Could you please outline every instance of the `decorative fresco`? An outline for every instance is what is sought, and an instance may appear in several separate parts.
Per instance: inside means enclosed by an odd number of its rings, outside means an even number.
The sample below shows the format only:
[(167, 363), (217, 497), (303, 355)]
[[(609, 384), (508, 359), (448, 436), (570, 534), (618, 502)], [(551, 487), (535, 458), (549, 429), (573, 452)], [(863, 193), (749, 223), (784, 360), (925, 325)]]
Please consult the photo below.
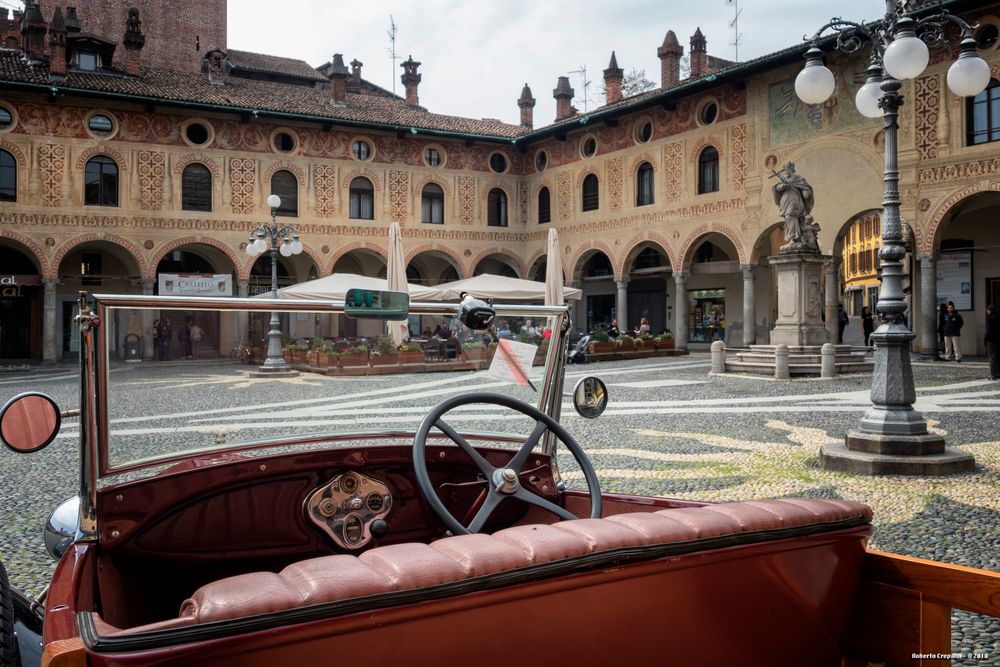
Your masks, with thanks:
[(836, 91), (825, 103), (818, 105), (808, 105), (800, 101), (794, 92), (794, 77), (771, 85), (769, 89), (769, 101), (771, 146), (805, 141), (814, 137), (867, 125), (875, 125), (881, 121), (864, 118), (857, 110), (854, 101), (855, 94), (864, 82), (864, 70), (860, 63), (846, 63), (831, 68), (836, 78)]

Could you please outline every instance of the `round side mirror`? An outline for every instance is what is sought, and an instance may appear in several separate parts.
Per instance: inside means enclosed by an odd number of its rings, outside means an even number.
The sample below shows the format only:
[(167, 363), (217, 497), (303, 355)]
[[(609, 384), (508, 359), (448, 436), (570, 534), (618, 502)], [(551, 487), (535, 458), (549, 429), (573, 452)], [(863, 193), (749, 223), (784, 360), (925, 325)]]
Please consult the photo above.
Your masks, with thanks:
[(55, 401), (47, 395), (36, 392), (25, 392), (10, 399), (0, 410), (0, 442), (15, 452), (28, 453), (40, 450), (50, 444), (59, 431), (61, 423), (61, 413)]
[(591, 376), (587, 376), (578, 381), (573, 392), (573, 404), (578, 414), (585, 418), (592, 419), (601, 415), (606, 409), (608, 402), (607, 387), (601, 379)]
[(61, 503), (53, 512), (47, 522), (43, 533), (46, 550), (57, 562), (62, 556), (71, 544), (75, 541), (79, 525), (79, 511), (80, 501), (79, 497), (75, 496)]

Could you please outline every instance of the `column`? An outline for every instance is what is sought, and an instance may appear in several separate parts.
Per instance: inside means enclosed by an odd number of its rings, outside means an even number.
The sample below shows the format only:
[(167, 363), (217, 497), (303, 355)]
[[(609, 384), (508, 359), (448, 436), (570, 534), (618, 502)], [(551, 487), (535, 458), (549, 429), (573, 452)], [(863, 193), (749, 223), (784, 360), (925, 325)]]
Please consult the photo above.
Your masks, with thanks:
[(58, 278), (52, 277), (47, 277), (42, 280), (44, 288), (43, 305), (43, 364), (55, 364), (58, 359), (57, 316), (56, 288), (58, 284)]
[(752, 265), (742, 265), (741, 269), (743, 276), (743, 345), (748, 346), (756, 342), (755, 335), (755, 267)]
[[(249, 340), (249, 315), (248, 311), (242, 310), (237, 312), (236, 325), (236, 337), (237, 341)], [(249, 295), (249, 280), (238, 280), (238, 291), (237, 296), (240, 298), (247, 298)], [(254, 341), (249, 341), (252, 346)]]
[(688, 275), (686, 272), (677, 272), (673, 274), (674, 276), (676, 297), (674, 309), (675, 319), (674, 345), (676, 350), (687, 350), (688, 328), (688, 309), (686, 291), (687, 293), (686, 282)]
[(838, 318), (837, 305), (839, 301), (839, 296), (837, 286), (836, 263), (836, 258), (832, 258), (825, 266), (825, 322), (826, 328), (829, 333), (829, 340), (834, 344), (839, 344), (838, 335)]
[[(624, 331), (631, 328), (628, 321), (627, 304), (627, 293), (628, 277), (616, 277), (615, 280), (617, 286), (616, 307), (616, 317), (620, 331)], [(636, 329), (638, 326), (638, 322), (636, 322)]]
[[(155, 311), (151, 310), (143, 310), (141, 314), (142, 330), (142, 359), (146, 361), (150, 361), (154, 360), (156, 353), (154, 342), (154, 317)], [(152, 277), (144, 277), (139, 280), (143, 296), (149, 296), (154, 294), (154, 288), (156, 283), (156, 279)]]
[(936, 359), (938, 355), (937, 343), (938, 339), (937, 330), (938, 318), (937, 314), (938, 310), (936, 284), (937, 280), (936, 271), (936, 258), (934, 253), (917, 255), (920, 267), (921, 307), (919, 330), (922, 356), (926, 359)]
[[(579, 331), (586, 331), (586, 322), (582, 322), (577, 320), (580, 310), (580, 301), (586, 297), (581, 296), (581, 300), (573, 299), (568, 299), (566, 302), (568, 309), (567, 315), (569, 319), (571, 327), (570, 332)], [(567, 281), (567, 286), (575, 288), (580, 288), (581, 284), (576, 281)]]

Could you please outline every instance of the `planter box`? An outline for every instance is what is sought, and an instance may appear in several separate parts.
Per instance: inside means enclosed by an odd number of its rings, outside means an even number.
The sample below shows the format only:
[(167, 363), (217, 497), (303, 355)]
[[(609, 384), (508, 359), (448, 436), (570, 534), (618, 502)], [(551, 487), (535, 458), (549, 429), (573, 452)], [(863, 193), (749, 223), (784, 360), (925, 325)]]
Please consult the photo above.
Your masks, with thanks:
[(669, 340), (661, 341), (658, 345), (658, 349), (674, 349), (674, 339)]
[(361, 354), (341, 353), (339, 357), (339, 364), (341, 368), (356, 367), (368, 367), (368, 354), (366, 353)]
[(307, 353), (304, 349), (300, 351), (293, 351), (291, 354), (291, 364), (307, 364)]
[(417, 351), (413, 352), (399, 352), (398, 357), (399, 363), (403, 365), (412, 364), (421, 364), (425, 363), (425, 355), (423, 351)]
[(548, 344), (538, 346), (533, 361), (533, 365), (537, 366), (540, 365), (544, 365), (546, 357), (548, 353)]
[(337, 365), (336, 357), (325, 353), (321, 353), (317, 355), (317, 365), (321, 368), (325, 369)]
[(620, 339), (620, 343), (616, 342), (616, 346), (617, 350), (622, 351), (634, 351), (636, 348), (635, 342), (630, 338), (626, 338)]
[(461, 353), (462, 358), (471, 361), (477, 361), (485, 358), (487, 351), (485, 347), (480, 346), (475, 348), (462, 348)]
[(370, 357), (371, 365), (374, 366), (390, 366), (399, 364), (398, 354), (384, 354), (382, 355), (375, 355)]
[(606, 342), (591, 342), (589, 345), (589, 351), (591, 354), (608, 353), (615, 351), (615, 343), (610, 341)]

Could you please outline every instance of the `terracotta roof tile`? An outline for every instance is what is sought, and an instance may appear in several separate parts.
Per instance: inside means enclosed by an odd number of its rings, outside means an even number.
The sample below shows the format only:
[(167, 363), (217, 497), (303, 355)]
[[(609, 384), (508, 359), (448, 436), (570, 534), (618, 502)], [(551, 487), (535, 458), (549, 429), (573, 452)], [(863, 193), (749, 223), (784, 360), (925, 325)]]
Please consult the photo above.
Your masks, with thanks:
[(319, 82), (325, 82), (329, 80), (307, 63), (301, 60), (255, 53), (230, 49), (227, 53), (228, 59), (237, 70), (243, 70), (251, 72), (289, 76)]

